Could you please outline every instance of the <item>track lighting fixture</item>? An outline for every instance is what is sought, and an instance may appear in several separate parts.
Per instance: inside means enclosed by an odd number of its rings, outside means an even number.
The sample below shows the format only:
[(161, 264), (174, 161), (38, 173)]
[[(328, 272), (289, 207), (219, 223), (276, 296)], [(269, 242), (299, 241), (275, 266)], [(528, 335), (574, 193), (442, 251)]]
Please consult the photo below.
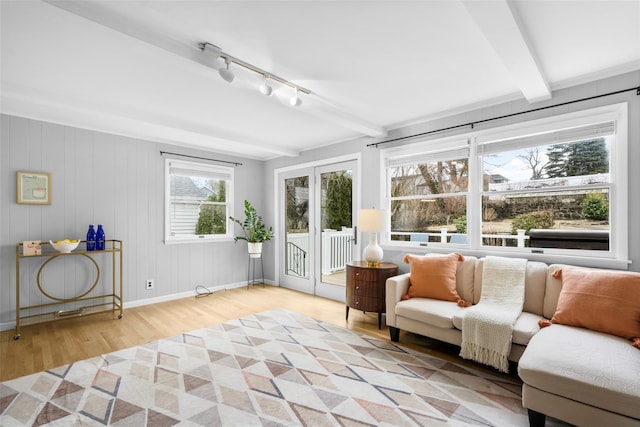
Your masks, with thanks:
[(302, 101), (299, 96), (299, 91), (296, 89), (295, 95), (290, 99), (290, 105), (294, 107), (300, 106), (302, 103)]
[(219, 69), (219, 74), (222, 78), (224, 80), (230, 83), (234, 80), (234, 74), (229, 70), (230, 62), (229, 58), (226, 58), (225, 61), (226, 64), (226, 68), (223, 68)]
[(271, 96), (273, 92), (273, 88), (269, 85), (267, 80), (267, 76), (264, 76), (263, 82), (259, 88), (260, 92), (264, 95), (267, 96)]
[[(200, 50), (210, 56), (206, 59), (213, 61), (213, 68), (218, 69), (219, 75), (226, 81), (230, 83), (234, 80), (234, 74), (229, 68), (232, 63), (262, 76), (262, 83), (259, 87), (259, 91), (266, 96), (271, 96), (275, 88), (267, 81), (270, 80), (284, 86), (287, 86), (295, 90), (295, 95), (290, 100), (290, 105), (296, 107), (302, 105), (302, 100), (299, 93), (310, 95), (311, 91), (288, 81), (275, 75), (223, 52), (219, 47), (207, 42), (202, 42), (198, 44)], [(225, 67), (220, 67), (219, 58), (225, 59)]]
[(219, 47), (209, 43), (200, 43), (199, 46), (202, 51), (207, 53), (210, 58), (211, 61), (216, 61), (220, 56), (222, 51)]

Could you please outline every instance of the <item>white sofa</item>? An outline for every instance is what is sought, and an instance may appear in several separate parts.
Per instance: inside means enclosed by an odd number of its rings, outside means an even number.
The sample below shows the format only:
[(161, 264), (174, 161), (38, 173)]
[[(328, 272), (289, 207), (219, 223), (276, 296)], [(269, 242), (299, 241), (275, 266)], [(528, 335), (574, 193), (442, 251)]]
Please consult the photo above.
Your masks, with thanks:
[[(626, 339), (581, 328), (559, 325), (540, 329), (537, 321), (552, 318), (555, 313), (563, 282), (551, 274), (561, 266), (529, 261), (527, 265), (525, 281), (525, 294), (523, 311), (515, 323), (509, 360), (518, 363), (518, 372), (523, 382), (523, 406), (528, 409), (531, 425), (545, 425), (545, 414), (579, 426), (640, 426), (640, 351), (632, 346)], [(402, 299), (409, 287), (409, 272), (386, 280), (386, 320), (392, 341), (399, 341), (400, 329), (460, 346), (462, 342), (461, 328), (465, 310), (454, 302), (420, 298)], [(481, 297), (483, 260), (468, 256), (457, 266), (456, 281), (458, 293), (463, 300), (478, 303)]]

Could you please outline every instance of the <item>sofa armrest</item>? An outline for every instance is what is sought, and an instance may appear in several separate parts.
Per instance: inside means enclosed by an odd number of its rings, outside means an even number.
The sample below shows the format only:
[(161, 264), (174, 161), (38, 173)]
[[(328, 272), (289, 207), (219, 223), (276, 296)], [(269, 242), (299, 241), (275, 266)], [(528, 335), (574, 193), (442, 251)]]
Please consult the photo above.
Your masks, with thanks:
[(409, 279), (410, 273), (406, 273), (398, 276), (391, 277), (386, 280), (385, 288), (386, 322), (387, 326), (396, 326), (396, 321), (395, 306), (402, 298), (402, 296), (407, 294), (410, 282)]

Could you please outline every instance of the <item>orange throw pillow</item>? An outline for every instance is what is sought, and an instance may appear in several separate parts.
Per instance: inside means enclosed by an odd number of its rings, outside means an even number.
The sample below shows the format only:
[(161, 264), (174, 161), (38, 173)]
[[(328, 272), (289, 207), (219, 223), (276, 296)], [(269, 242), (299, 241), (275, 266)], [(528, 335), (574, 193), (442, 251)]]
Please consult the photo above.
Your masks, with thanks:
[(552, 323), (581, 327), (630, 339), (640, 337), (640, 274), (628, 272), (598, 271), (598, 270), (564, 267), (553, 273), (555, 278), (562, 278), (562, 289), (559, 297), (556, 311), (552, 319)]
[(404, 262), (410, 264), (410, 284), (406, 298), (422, 297), (448, 301), (459, 301), (460, 299), (456, 287), (456, 272), (458, 264), (464, 260), (463, 256), (457, 252), (442, 256), (425, 256), (405, 255)]

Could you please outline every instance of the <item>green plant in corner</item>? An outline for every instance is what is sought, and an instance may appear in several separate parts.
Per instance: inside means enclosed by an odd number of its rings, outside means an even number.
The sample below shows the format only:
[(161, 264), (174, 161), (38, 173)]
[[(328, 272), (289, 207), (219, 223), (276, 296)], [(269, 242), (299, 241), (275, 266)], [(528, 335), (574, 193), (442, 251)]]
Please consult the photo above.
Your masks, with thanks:
[(258, 214), (256, 210), (249, 201), (245, 200), (244, 203), (245, 208), (244, 212), (245, 216), (244, 222), (230, 216), (229, 218), (236, 223), (239, 224), (243, 231), (243, 235), (235, 236), (234, 239), (237, 243), (238, 240), (244, 240), (250, 243), (259, 243), (270, 240), (273, 236), (273, 231), (272, 227), (267, 228)]

